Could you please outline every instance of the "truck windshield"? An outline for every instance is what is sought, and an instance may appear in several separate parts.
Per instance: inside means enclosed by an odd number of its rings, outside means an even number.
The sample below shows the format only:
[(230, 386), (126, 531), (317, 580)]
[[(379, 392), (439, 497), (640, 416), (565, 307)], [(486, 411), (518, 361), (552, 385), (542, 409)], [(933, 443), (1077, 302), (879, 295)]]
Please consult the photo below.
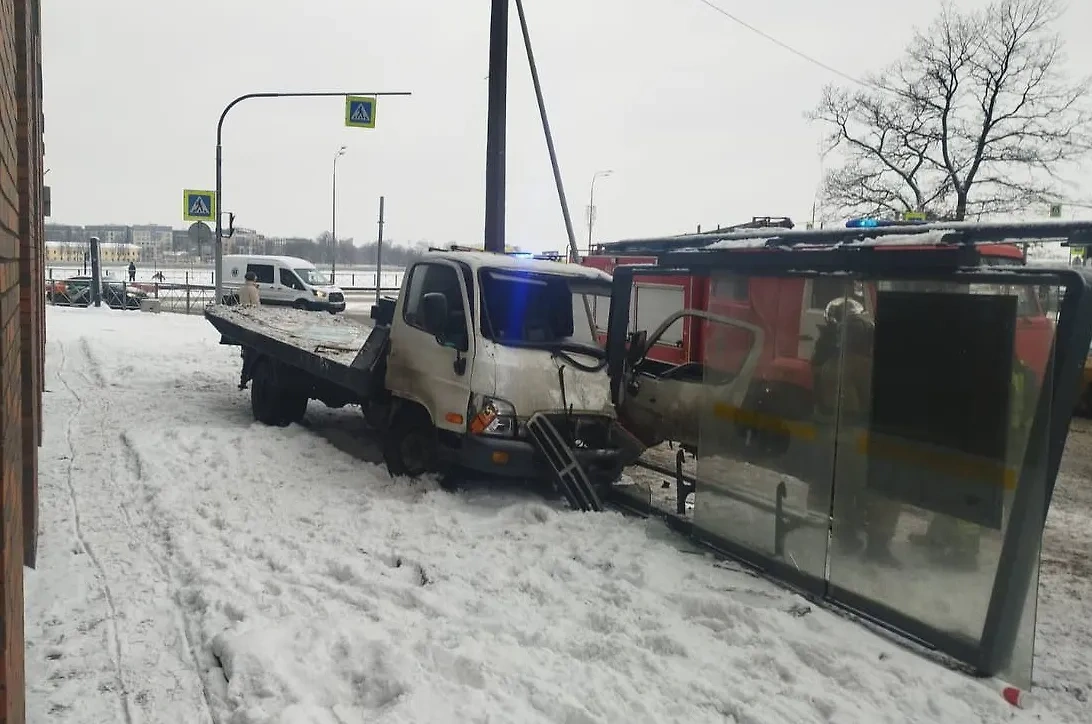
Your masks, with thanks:
[(508, 270), (484, 269), (481, 273), (481, 289), (484, 312), (481, 316), (482, 335), (501, 344), (516, 346), (530, 346), (573, 350), (601, 356), (603, 352), (596, 342), (592, 318), (597, 305), (609, 304), (610, 283), (560, 275)]
[(312, 268), (305, 268), (303, 269), (295, 269), (294, 271), (304, 283), (310, 286), (321, 286), (328, 285), (330, 282), (323, 274), (316, 269)]

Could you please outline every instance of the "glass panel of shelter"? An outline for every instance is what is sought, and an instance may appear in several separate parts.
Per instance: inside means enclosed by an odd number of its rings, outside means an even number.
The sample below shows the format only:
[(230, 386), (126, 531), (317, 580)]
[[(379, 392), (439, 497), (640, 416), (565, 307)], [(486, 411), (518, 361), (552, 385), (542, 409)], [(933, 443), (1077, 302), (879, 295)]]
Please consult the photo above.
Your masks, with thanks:
[[(843, 356), (828, 578), (831, 596), (856, 604), (860, 598), (882, 606), (884, 618), (900, 617), (946, 634), (972, 652), (996, 648), (996, 638), (1010, 636), (1015, 649), (1004, 667), (1012, 682), (1029, 684), (1036, 598), (1023, 587), (1038, 582), (1038, 554), (1028, 555), (1029, 565), (1020, 584), (1007, 564), (1002, 565), (1002, 551), (1015, 516), (1030, 524), (1028, 534), (1040, 533), (1045, 513), (1046, 471), (1024, 466), (1035, 410), (1052, 384), (1054, 325), (1032, 285), (877, 282), (875, 312), (865, 339), (847, 341)], [(986, 626), (991, 611), (1013, 598), (1025, 598), (1023, 616), (1008, 627)], [(1008, 545), (1036, 545), (1036, 535), (1022, 535)]]
[[(829, 340), (815, 340), (812, 298), (816, 290), (804, 278), (748, 277), (722, 272), (713, 274), (708, 308), (725, 321), (709, 323), (704, 353), (706, 384), (700, 426), (694, 523), (724, 546), (746, 555), (783, 563), (783, 575), (814, 586), (825, 577), (835, 433), (834, 415), (816, 415), (816, 374), (812, 354)], [(845, 278), (838, 280), (843, 298), (853, 287)], [(824, 353), (836, 374), (838, 357)], [(749, 367), (745, 360), (757, 353), (757, 364)], [(728, 319), (750, 325), (751, 329), (726, 323)]]
[[(736, 552), (782, 568), (775, 573), (857, 607), (863, 602), (879, 609), (881, 618), (946, 635), (965, 644), (965, 651), (1003, 650), (1009, 681), (1030, 683), (1038, 555), (1028, 556), (1019, 581), (1010, 580), (1014, 571), (999, 562), (1014, 513), (1039, 533), (1045, 513), (1045, 472), (1025, 469), (1031, 421), (1044, 389), (1049, 390), (1053, 366), (1054, 318), (1042, 304), (1044, 290), (1033, 286), (861, 280), (746, 277), (721, 272), (711, 278), (709, 311), (752, 327), (705, 322), (704, 372), (693, 518), (697, 532)], [(1007, 628), (986, 625), (986, 619), (1004, 608), (1005, 595), (1027, 598), (1020, 617)], [(757, 351), (759, 363), (747, 370), (743, 361)], [(824, 306), (816, 318), (816, 294)], [(1057, 298), (1061, 290), (1053, 288), (1045, 296)]]

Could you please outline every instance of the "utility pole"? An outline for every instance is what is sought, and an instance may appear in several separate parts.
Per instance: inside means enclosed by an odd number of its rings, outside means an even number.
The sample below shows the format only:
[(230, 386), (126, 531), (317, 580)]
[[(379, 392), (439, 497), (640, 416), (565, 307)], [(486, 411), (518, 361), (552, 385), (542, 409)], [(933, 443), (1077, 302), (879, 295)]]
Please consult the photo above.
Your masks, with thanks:
[(337, 243), (336, 228), (336, 209), (337, 211), (336, 180), (337, 162), (339, 158), (345, 154), (347, 149), (343, 144), (336, 153), (333, 159), (332, 186), (332, 213), (331, 236), (331, 283), (336, 282)]
[(381, 285), (382, 262), (383, 231), (384, 225), (384, 207), (385, 197), (381, 196), (379, 202), (378, 233), (376, 268), (376, 303), (378, 304), (380, 300), (382, 284)]
[(487, 132), (484, 249), (488, 251), (503, 253), (505, 248), (506, 109), (509, 14), (509, 0), (491, 0)]

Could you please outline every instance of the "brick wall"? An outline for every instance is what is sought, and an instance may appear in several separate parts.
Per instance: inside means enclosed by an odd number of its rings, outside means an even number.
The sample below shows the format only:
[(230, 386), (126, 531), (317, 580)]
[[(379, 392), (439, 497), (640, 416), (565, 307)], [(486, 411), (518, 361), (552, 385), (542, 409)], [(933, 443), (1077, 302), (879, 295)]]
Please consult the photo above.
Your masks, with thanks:
[(38, 24), (38, 0), (16, 2), (16, 28), (23, 28), (22, 38), (17, 31), (17, 47), (26, 51), (20, 55), (24, 62), (17, 63), (16, 84), (18, 119), (17, 136), (24, 141), (19, 146), (18, 167), (20, 256), (19, 260), (21, 363), (22, 433), (22, 478), (24, 541), (24, 563), (33, 567), (36, 550), (37, 506), (37, 449), (41, 442), (42, 422), (44, 303), (43, 273), (44, 247), (44, 156), (40, 36)]
[(41, 401), (44, 370), (44, 313), (41, 263), (44, 237), (42, 212), (43, 160), (39, 10), (38, 0), (0, 0), (0, 508), (0, 724), (25, 721), (24, 693), (23, 566), (35, 564), (37, 520), (37, 449), (42, 438)]

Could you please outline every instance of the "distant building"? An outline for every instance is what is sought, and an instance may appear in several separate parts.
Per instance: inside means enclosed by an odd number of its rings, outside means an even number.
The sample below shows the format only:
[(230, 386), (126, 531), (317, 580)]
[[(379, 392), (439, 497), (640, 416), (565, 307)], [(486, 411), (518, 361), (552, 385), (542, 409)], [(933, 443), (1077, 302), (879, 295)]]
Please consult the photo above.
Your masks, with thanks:
[(100, 259), (102, 263), (123, 263), (136, 262), (141, 260), (141, 249), (138, 245), (132, 244), (110, 243), (100, 244)]
[(263, 241), (263, 245), (266, 250), (264, 253), (274, 255), (282, 255), (288, 243), (288, 239), (283, 237), (262, 237)]
[(50, 264), (63, 263), (71, 263), (82, 264), (85, 257), (89, 250), (89, 244), (80, 242), (45, 241), (45, 256), (46, 262)]
[[(90, 247), (89, 242), (74, 242), (46, 241), (45, 246), (45, 256), (47, 264), (63, 264), (84, 265), (85, 255), (89, 253)], [(100, 243), (100, 259), (102, 263), (120, 263), (137, 262), (141, 260), (141, 248), (134, 244)]]
[(67, 242), (83, 242), (87, 240), (87, 234), (82, 226), (75, 225), (53, 224), (45, 224), (44, 229), (46, 241)]
[(172, 227), (157, 225), (135, 225), (130, 227), (131, 231), (130, 243), (134, 244), (140, 248), (143, 261), (152, 261), (161, 257), (167, 252), (171, 250), (173, 231)]
[(265, 238), (258, 234), (256, 230), (236, 226), (233, 236), (225, 240), (225, 245), (230, 247), (231, 253), (246, 254), (264, 254), (262, 242)]
[(84, 226), (84, 229), (87, 239), (93, 236), (98, 238), (103, 243), (127, 244), (132, 243), (132, 230), (130, 226), (126, 225), (116, 225), (111, 224), (107, 225)]

